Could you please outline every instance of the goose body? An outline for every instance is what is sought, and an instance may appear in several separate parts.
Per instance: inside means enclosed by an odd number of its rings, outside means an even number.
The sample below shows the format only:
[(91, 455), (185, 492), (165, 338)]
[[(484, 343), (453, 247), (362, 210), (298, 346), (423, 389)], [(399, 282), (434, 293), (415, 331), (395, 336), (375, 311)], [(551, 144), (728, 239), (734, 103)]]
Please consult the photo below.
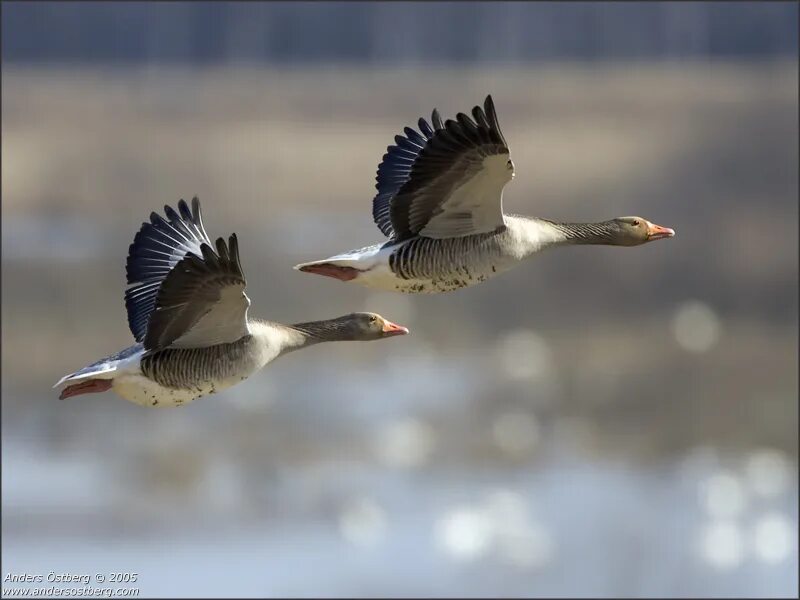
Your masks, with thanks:
[(219, 237), (215, 251), (203, 227), (199, 201), (194, 197), (191, 210), (182, 199), (177, 210), (165, 206), (166, 219), (153, 212), (149, 223), (144, 223), (129, 250), (127, 269), (129, 287), (125, 295), (129, 326), (137, 343), (61, 379), (56, 385), (67, 384), (60, 397), (112, 390), (125, 399), (143, 406), (180, 406), (200, 397), (221, 391), (246, 379), (281, 355), (319, 342), (356, 340), (365, 341), (404, 334), (409, 331), (373, 313), (355, 313), (333, 319), (287, 325), (248, 318), (249, 300), (245, 293), (245, 280), (240, 261), (236, 234), (231, 235), (227, 243)]
[[(557, 230), (523, 217), (506, 215), (506, 225), (501, 231), (453, 238), (435, 239), (418, 236), (398, 242), (390, 241), (328, 258), (323, 262), (337, 268), (332, 271), (334, 277), (351, 269), (358, 283), (371, 288), (408, 293), (437, 293), (450, 291), (483, 282), (516, 266), (520, 260), (544, 248), (564, 241), (564, 235)], [(304, 270), (305, 265), (298, 265), (299, 270)]]
[(421, 118), (418, 123), (419, 131), (406, 127), (403, 134), (395, 137), (396, 144), (388, 147), (378, 170), (376, 187), (378, 191), (373, 201), (373, 220), (389, 240), (384, 243), (297, 265), (294, 269), (358, 283), (372, 288), (409, 293), (441, 293), (480, 283), (515, 266), (528, 257), (550, 246), (570, 244), (598, 244), (631, 246), (674, 235), (674, 231), (638, 217), (622, 217), (598, 223), (559, 223), (543, 219), (505, 214), (502, 205), (503, 189), (515, 176), (509, 150), (500, 128), (491, 96), (487, 96), (483, 107), (473, 107), (474, 121), (461, 112), (455, 119), (443, 122), (437, 110), (433, 110), (431, 124)]

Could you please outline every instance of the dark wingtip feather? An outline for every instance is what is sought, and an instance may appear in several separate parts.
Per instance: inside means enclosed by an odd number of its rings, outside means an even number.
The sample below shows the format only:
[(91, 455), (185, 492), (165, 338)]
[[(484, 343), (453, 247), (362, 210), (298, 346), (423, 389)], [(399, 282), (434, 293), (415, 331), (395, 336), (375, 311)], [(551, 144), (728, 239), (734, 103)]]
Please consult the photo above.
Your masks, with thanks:
[(507, 147), (506, 141), (501, 131), (494, 103), (491, 95), (487, 95), (484, 107), (491, 126), (492, 131), (498, 136), (500, 143)]
[(182, 218), (187, 221), (192, 221), (192, 214), (185, 200), (181, 199), (178, 204), (179, 211)]
[(225, 238), (219, 237), (216, 241), (216, 245), (217, 253), (220, 259), (225, 262), (229, 261), (228, 248), (224, 239)]
[(155, 212), (150, 213), (150, 222), (144, 222), (129, 246), (126, 264), (126, 280), (131, 286), (124, 292), (129, 325), (136, 341), (141, 341), (145, 336), (150, 316), (155, 307), (156, 296), (161, 283), (171, 270), (188, 254), (193, 256), (201, 254), (199, 245), (209, 240), (199, 220), (199, 204), (193, 199), (191, 212), (185, 200), (181, 199), (177, 204), (177, 211), (167, 204), (163, 209), (167, 219)]
[(462, 125), (471, 129), (476, 128), (476, 124), (473, 120), (469, 118), (469, 116), (462, 112), (458, 112), (456, 116), (456, 120)]
[(442, 119), (438, 110), (438, 109), (434, 108), (432, 112), (432, 120), (433, 126), (435, 130), (439, 130), (444, 128), (443, 126)]
[(201, 205), (198, 196), (194, 196), (192, 199), (192, 203), (191, 207), (192, 213), (192, 221), (199, 229), (202, 234), (206, 234), (203, 228), (202, 220)]
[(169, 205), (165, 205), (164, 207), (164, 211), (169, 221), (175, 221), (179, 220), (180, 217), (179, 217), (177, 212), (170, 206)]
[(495, 106), (491, 93), (486, 98), (484, 104), (484, 109), (490, 121), (493, 125), (497, 126), (498, 124)]
[(495, 107), (491, 95), (487, 95), (484, 104), (484, 110), (491, 123), (496, 123), (496, 116)]
[(445, 123), (445, 128), (450, 137), (450, 141), (465, 148), (469, 148), (472, 142), (468, 138), (468, 136), (460, 124), (456, 121), (449, 119)]
[(151, 221), (152, 225), (156, 227), (157, 229), (161, 230), (168, 225), (166, 220), (159, 214), (154, 211), (151, 215)]
[(474, 117), (476, 122), (479, 127), (486, 130), (490, 129), (490, 125), (483, 110), (480, 106), (475, 106), (472, 110), (473, 117)]
[(236, 233), (232, 233), (229, 237), (229, 249), (232, 265), (238, 275), (244, 278), (244, 276), (240, 258), (238, 239)]
[(232, 233), (229, 237), (228, 243), (230, 255), (232, 260), (237, 263), (239, 262), (239, 257), (238, 238), (236, 233)]
[(429, 139), (434, 135), (434, 131), (424, 118), (420, 118), (418, 121), (418, 126), (420, 130), (427, 139)]
[[(218, 262), (218, 257), (216, 253), (212, 247), (208, 243), (203, 243), (200, 247), (202, 255), (202, 261), (207, 263), (211, 265), (216, 265)], [(222, 241), (222, 238), (218, 238), (217, 242), (218, 244), (221, 240), (224, 246), (224, 241)]]

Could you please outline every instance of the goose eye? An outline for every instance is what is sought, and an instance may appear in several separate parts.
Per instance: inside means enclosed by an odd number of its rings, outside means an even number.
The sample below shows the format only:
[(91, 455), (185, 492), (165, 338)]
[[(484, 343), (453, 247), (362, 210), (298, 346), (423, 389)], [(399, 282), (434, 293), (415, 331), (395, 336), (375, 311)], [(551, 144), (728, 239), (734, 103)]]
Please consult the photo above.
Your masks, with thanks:
[(633, 220), (633, 226), (638, 226), (640, 225), (640, 221), (638, 220)]
[(376, 323), (377, 321), (377, 317), (373, 316), (369, 319), (370, 323)]

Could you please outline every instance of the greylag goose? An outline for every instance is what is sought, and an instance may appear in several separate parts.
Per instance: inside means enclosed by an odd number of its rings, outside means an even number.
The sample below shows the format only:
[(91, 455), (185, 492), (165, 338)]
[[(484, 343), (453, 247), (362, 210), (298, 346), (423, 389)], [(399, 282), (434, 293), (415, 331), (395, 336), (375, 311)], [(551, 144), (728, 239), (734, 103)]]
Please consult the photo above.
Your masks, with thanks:
[(178, 212), (165, 205), (166, 219), (154, 212), (142, 226), (130, 246), (126, 265), (128, 287), (125, 296), (129, 327), (137, 343), (62, 378), (54, 387), (67, 383), (59, 398), (112, 390), (129, 401), (146, 406), (179, 406), (205, 395), (221, 391), (244, 380), (279, 356), (320, 342), (358, 340), (363, 342), (409, 333), (406, 328), (395, 324), (374, 313), (355, 313), (328, 320), (285, 325), (248, 318), (250, 301), (245, 292), (246, 282), (240, 261), (237, 236), (231, 234), (227, 243), (220, 237), (213, 246), (203, 226), (199, 200), (195, 197), (190, 208), (183, 199), (178, 204)]
[(483, 105), (472, 108), (474, 121), (462, 113), (444, 123), (437, 110), (433, 109), (431, 125), (421, 117), (418, 122), (419, 132), (409, 127), (395, 137), (395, 145), (389, 146), (377, 171), (377, 194), (373, 201), (373, 219), (388, 241), (321, 260), (296, 265), (294, 269), (361, 284), (372, 288), (409, 293), (440, 293), (476, 284), (507, 270), (546, 247), (573, 244), (598, 244), (620, 246), (635, 246), (675, 235), (672, 229), (656, 225), (641, 217), (628, 216), (595, 223), (563, 223), (537, 218), (505, 214), (502, 205), (503, 188), (514, 176), (514, 167), (506, 141), (500, 129), (493, 101), (490, 94)]

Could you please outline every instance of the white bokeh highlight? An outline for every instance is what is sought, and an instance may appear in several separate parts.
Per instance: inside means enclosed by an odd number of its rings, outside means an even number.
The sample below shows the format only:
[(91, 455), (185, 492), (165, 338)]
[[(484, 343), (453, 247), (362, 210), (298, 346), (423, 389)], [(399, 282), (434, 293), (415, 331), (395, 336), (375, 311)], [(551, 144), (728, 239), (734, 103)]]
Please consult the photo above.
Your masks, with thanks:
[(387, 529), (387, 518), (384, 510), (377, 502), (369, 498), (363, 497), (352, 500), (344, 506), (339, 515), (339, 530), (342, 537), (350, 543), (356, 546), (367, 547), (374, 546), (385, 537)]
[(385, 465), (396, 468), (412, 468), (419, 467), (427, 462), (435, 446), (435, 431), (429, 424), (417, 419), (409, 417), (393, 421), (378, 428), (374, 438), (374, 445), (377, 456)]
[(716, 520), (709, 523), (702, 532), (700, 549), (701, 555), (706, 562), (717, 569), (724, 570), (733, 569), (742, 563), (745, 553), (745, 540), (740, 528), (734, 521), (728, 521)]
[(703, 482), (700, 487), (701, 503), (710, 517), (718, 519), (734, 518), (740, 516), (746, 508), (748, 499), (745, 488), (739, 478), (732, 472), (721, 470), (712, 475)]
[(507, 412), (498, 416), (492, 424), (492, 434), (494, 442), (503, 453), (513, 458), (523, 458), (530, 455), (538, 444), (540, 436), (540, 429), (538, 421), (533, 414), (524, 412)]
[(794, 549), (797, 531), (787, 516), (777, 512), (770, 512), (758, 518), (755, 523), (753, 535), (753, 547), (757, 559), (768, 564), (776, 564), (788, 560)]
[(721, 334), (721, 321), (715, 312), (705, 303), (695, 300), (690, 300), (679, 306), (674, 315), (672, 322), (672, 330), (677, 343), (685, 350), (692, 353), (703, 353), (712, 349), (717, 343)]
[(528, 329), (517, 329), (501, 337), (497, 342), (496, 353), (498, 364), (507, 377), (514, 380), (533, 381), (544, 379), (554, 371), (554, 365), (551, 348), (545, 339), (540, 335)]
[(451, 557), (460, 561), (467, 561), (476, 559), (486, 553), (489, 548), (491, 535), (491, 528), (489, 518), (479, 510), (466, 506), (458, 506), (449, 511), (437, 522), (435, 529), (435, 536), (437, 544)]
[(787, 492), (789, 488), (794, 471), (787, 456), (780, 451), (772, 449), (760, 449), (751, 453), (746, 459), (744, 468), (747, 484), (754, 494), (766, 498), (775, 498)]
[(435, 540), (440, 549), (453, 559), (459, 561), (473, 561), (490, 555), (510, 566), (522, 569), (533, 569), (543, 567), (551, 561), (554, 553), (554, 543), (551, 535), (543, 523), (533, 518), (526, 501), (521, 495), (509, 490), (497, 489), (487, 494), (483, 501), (474, 505), (459, 505), (446, 512), (439, 520), (435, 529)]

